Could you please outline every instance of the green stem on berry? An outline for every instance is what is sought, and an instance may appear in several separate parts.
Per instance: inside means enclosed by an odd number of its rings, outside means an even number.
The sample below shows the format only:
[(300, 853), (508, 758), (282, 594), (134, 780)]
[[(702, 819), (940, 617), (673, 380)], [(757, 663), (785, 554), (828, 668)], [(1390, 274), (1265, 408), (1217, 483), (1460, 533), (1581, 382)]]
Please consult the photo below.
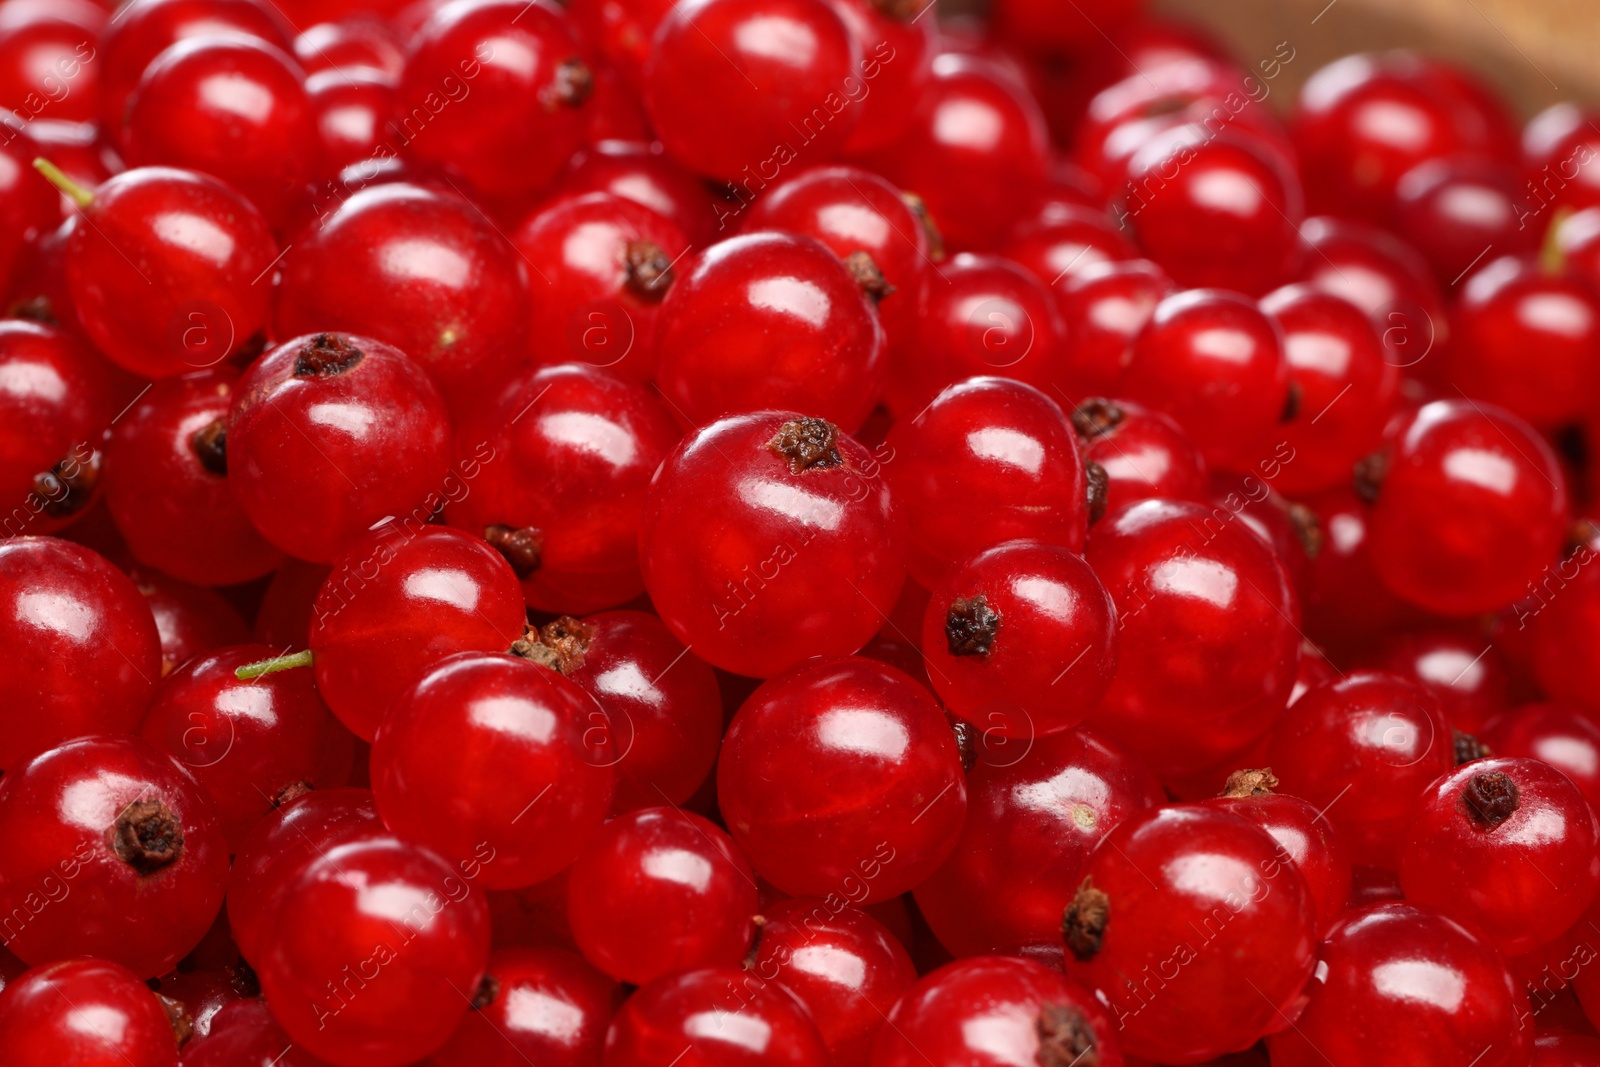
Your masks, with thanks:
[(62, 193), (74, 201), (80, 209), (86, 209), (93, 203), (94, 197), (92, 192), (77, 182), (44, 157), (37, 157), (33, 162), (33, 166)]
[(289, 669), (310, 666), (313, 661), (313, 652), (308, 649), (297, 653), (266, 659), (241, 666), (235, 670), (236, 677), (241, 680), (250, 680), (263, 675)]

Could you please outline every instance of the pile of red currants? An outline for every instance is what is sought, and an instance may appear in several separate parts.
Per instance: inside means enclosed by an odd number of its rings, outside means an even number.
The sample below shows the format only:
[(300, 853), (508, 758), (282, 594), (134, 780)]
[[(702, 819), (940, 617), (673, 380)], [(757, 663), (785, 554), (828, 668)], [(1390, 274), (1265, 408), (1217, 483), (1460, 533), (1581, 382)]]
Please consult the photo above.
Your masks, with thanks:
[(0, 1067), (1597, 1067), (1600, 1055), (1600, 523), (1600, 370), (1600, 113), (1556, 105), (1521, 127), (1477, 76), (1415, 53), (1362, 54), (1311, 71), (1316, 19), (1260, 57), (1111, 0), (31, 0), (0, 0)]

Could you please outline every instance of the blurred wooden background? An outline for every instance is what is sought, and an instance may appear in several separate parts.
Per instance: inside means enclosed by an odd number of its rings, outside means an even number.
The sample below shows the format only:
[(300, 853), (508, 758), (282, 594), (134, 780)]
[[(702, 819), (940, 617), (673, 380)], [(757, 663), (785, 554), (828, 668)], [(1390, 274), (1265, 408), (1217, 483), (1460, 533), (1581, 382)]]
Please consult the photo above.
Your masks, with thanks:
[[(1284, 70), (1285, 88), (1296, 89), (1303, 80), (1325, 62), (1351, 52), (1410, 46), (1468, 65), (1501, 89), (1522, 118), (1560, 99), (1600, 104), (1600, 0), (1331, 0), (1202, 0), (1153, 0), (1157, 10), (1206, 26), (1230, 44), (1239, 62), (1252, 67), (1256, 58), (1271, 57), (1278, 42), (1287, 41), (1295, 50), (1295, 60)], [(1292, 94), (1274, 92), (1278, 105), (1285, 105)]]

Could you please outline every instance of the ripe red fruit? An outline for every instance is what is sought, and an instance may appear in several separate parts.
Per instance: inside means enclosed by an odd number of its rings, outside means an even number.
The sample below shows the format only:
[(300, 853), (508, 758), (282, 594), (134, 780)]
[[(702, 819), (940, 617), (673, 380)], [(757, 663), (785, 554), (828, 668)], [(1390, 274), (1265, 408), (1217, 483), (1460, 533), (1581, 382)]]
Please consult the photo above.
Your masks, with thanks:
[(90, 954), (119, 963), (146, 979), (167, 972), (201, 940), (221, 907), (228, 868), (227, 847), (213, 802), (190, 773), (149, 742), (129, 735), (95, 735), (70, 741), (8, 771), (0, 783), (0, 854), (4, 854), (0, 909), (17, 927), (8, 931), (7, 946), (25, 961), (38, 962)]
[(1308, 1001), (1294, 1026), (1272, 1035), (1268, 1041), (1273, 1067), (1354, 1067), (1371, 1062), (1373, 1042), (1381, 1042), (1394, 1061), (1431, 1067), (1476, 1061), (1483, 1067), (1513, 1067), (1528, 1063), (1532, 1039), (1527, 998), (1494, 950), (1430, 907), (1397, 901), (1351, 911), (1331, 932), (1318, 951), (1317, 975), (1306, 989)]
[(161, 648), (160, 673), (163, 678), (196, 655), (224, 646), (248, 643), (251, 631), (237, 609), (214, 590), (180, 582), (148, 569), (130, 567), (129, 576), (146, 603), (156, 623)]
[(931, 80), (932, 62), (939, 47), (935, 22), (921, 17), (927, 8), (918, 0), (888, 4), (873, 0), (829, 0), (829, 4), (855, 39), (860, 57), (858, 70), (867, 90), (853, 106), (860, 111), (859, 119), (843, 150), (853, 156), (885, 148), (897, 141), (914, 120)]
[(866, 644), (895, 603), (904, 579), (905, 528), (877, 463), (865, 448), (824, 420), (780, 412), (763, 412), (720, 420), (689, 435), (658, 469), (646, 497), (639, 546), (646, 587), (661, 618), (678, 638), (711, 664), (746, 676), (769, 677), (811, 656), (846, 655)]
[(439, 1067), (526, 1067), (530, 1062), (545, 1067), (589, 1067), (600, 1062), (609, 1022), (622, 998), (622, 989), (574, 954), (556, 947), (498, 949), (491, 954), (474, 1003), (446, 1044), (426, 1062)]
[(1526, 190), (1515, 162), (1467, 155), (1429, 160), (1406, 172), (1397, 185), (1394, 212), (1398, 232), (1425, 256), (1442, 284), (1452, 285), (1490, 255), (1520, 255), (1535, 252), (1541, 230), (1529, 223)]
[(442, 491), (451, 455), (451, 426), (442, 398), (420, 368), (398, 349), (368, 338), (336, 333), (320, 333), (287, 339), (251, 365), (239, 383), (233, 399), (228, 429), (229, 475), (239, 502), (253, 523), (272, 544), (301, 559), (327, 563), (348, 550), (375, 521), (392, 514), (425, 523), (433, 510), (422, 505), (429, 494)]
[(47, 115), (46, 121), (89, 122), (95, 117), (101, 70), (95, 47), (108, 22), (107, 10), (88, 0), (59, 0), (43, 3), (35, 2), (9, 4), (0, 20), (0, 106), (30, 122)]
[(1149, 321), (1159, 303), (1174, 291), (1174, 284), (1160, 268), (1147, 260), (1138, 259), (1090, 265), (1052, 284), (1064, 328), (1059, 386), (1066, 396), (1080, 401), (1093, 396), (1115, 396), (1134, 341)]
[(24, 133), (22, 123), (13, 116), (0, 114), (0, 225), (0, 284), (9, 294), (23, 270), (31, 266), (37, 254), (36, 242), (48, 235), (61, 219), (60, 196), (39, 178), (32, 165), (42, 147)]
[(64, 1063), (120, 1065), (127, 1067), (178, 1067), (178, 1048), (174, 1023), (160, 999), (133, 973), (116, 963), (95, 959), (77, 959), (50, 963), (33, 969), (7, 983), (4, 998), (0, 998), (0, 1059), (10, 1067), (55, 1067)]
[[(681, 1067), (825, 1067), (830, 1061), (817, 1029), (801, 1002), (778, 982), (763, 982), (742, 969), (732, 966), (705, 968), (662, 977), (631, 994), (617, 1014), (607, 1035), (604, 1061), (607, 1067), (660, 1067), (676, 1058)], [(738, 1025), (726, 1024), (731, 1017)]]
[(213, 1017), (211, 1033), (202, 1039), (200, 1033), (184, 1047), (183, 1067), (328, 1067), (327, 1061), (312, 1056), (292, 1041), (274, 1019), (267, 1005), (257, 997), (226, 1006)]
[[(0, 769), (11, 771), (23, 760), (71, 738), (91, 734), (133, 730), (146, 709), (161, 675), (159, 637), (150, 613), (134, 584), (101, 556), (79, 545), (53, 538), (22, 537), (0, 542), (0, 691), (5, 693), (3, 741), (0, 745)], [(62, 664), (72, 664), (72, 671), (63, 673)]]
[(397, 78), (403, 66), (404, 56), (398, 26), (383, 19), (357, 16), (317, 23), (305, 29), (296, 36), (293, 43), (293, 54), (310, 77), (327, 71), (358, 76), (363, 69)]
[[(1118, 824), (1091, 857), (1083, 883), (1063, 919), (1069, 976), (1093, 985), (1105, 996), (1118, 1023), (1120, 1044), (1130, 1053), (1166, 1062), (1191, 1062), (1248, 1046), (1292, 1017), (1302, 987), (1313, 971), (1317, 929), (1315, 906), (1302, 875), (1279, 854), (1273, 838), (1241, 818), (1212, 806), (1180, 805), (1140, 813)], [(1242, 966), (1251, 976), (1247, 984), (1228, 981)]]
[(1397, 635), (1384, 642), (1383, 652), (1367, 664), (1427, 688), (1436, 697), (1453, 729), (1470, 734), (1479, 735), (1488, 719), (1507, 708), (1510, 679), (1501, 653), (1474, 628), (1462, 629), (1439, 628)]
[[(841, 893), (856, 904), (886, 900), (916, 886), (947, 857), (957, 841), (966, 806), (966, 790), (955, 735), (931, 694), (896, 669), (871, 660), (848, 658), (806, 663), (764, 684), (740, 708), (726, 734), (718, 768), (717, 796), (730, 832), (758, 873), (786, 893), (820, 895)], [(782, 767), (806, 767), (805, 775), (782, 774)]]
[(313, 1054), (338, 1063), (393, 1067), (412, 1063), (443, 1045), (470, 1006), (489, 955), (489, 916), (481, 885), (428, 851), (386, 836), (341, 844), (309, 861), (282, 889), (267, 930), (258, 971), (263, 992), (272, 1011), (290, 1038)]
[[(606, 192), (645, 206), (672, 221), (694, 245), (710, 244), (727, 225), (717, 225), (710, 194), (698, 179), (667, 154), (658, 142), (607, 140), (589, 146), (573, 156), (557, 186), (557, 192), (578, 195), (594, 192)], [(578, 19), (578, 2), (569, 8)]]
[(1588, 799), (1592, 809), (1600, 809), (1600, 724), (1584, 713), (1556, 704), (1527, 704), (1504, 711), (1489, 719), (1478, 736), (1491, 752), (1500, 757), (1522, 757), (1540, 761), (1565, 773)]
[(1146, 499), (1205, 501), (1210, 497), (1210, 484), (1203, 455), (1170, 417), (1130, 401), (1090, 396), (1071, 411), (1071, 421), (1077, 433), (1085, 461), (1097, 464), (1104, 476), (1104, 507), (1107, 514)]
[(385, 123), (394, 110), (395, 75), (364, 67), (332, 69), (310, 74), (305, 81), (308, 102), (314, 116), (319, 142), (319, 175), (337, 175), (348, 166), (364, 163), (382, 155), (387, 148)]

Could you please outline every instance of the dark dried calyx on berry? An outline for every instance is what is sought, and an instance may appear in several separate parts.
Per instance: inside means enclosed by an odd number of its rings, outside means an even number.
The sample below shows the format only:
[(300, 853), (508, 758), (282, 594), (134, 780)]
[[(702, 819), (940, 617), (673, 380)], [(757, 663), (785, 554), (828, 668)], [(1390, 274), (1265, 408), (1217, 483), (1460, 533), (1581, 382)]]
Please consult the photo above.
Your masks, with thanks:
[(57, 519), (79, 513), (91, 500), (101, 472), (102, 455), (85, 443), (61, 459), (49, 470), (35, 475), (32, 482), (33, 493), (42, 500), (42, 512)]
[(1264, 795), (1271, 795), (1279, 785), (1279, 781), (1268, 767), (1259, 769), (1241, 769), (1230, 774), (1219, 797), (1230, 798), (1241, 798)]
[(1085, 400), (1074, 409), (1071, 415), (1071, 421), (1079, 437), (1085, 441), (1090, 441), (1109, 434), (1118, 428), (1126, 419), (1126, 412), (1111, 399), (1096, 397)]
[(950, 654), (956, 656), (976, 656), (987, 658), (991, 652), (1001, 623), (1001, 617), (989, 604), (985, 595), (981, 594), (957, 599), (952, 604), (946, 618), (945, 633)]
[(843, 459), (837, 447), (839, 431), (832, 423), (820, 418), (806, 417), (785, 422), (768, 444), (769, 449), (787, 461), (792, 473), (798, 474), (815, 469), (827, 469), (842, 465)]
[(191, 447), (202, 467), (214, 474), (224, 477), (227, 473), (226, 442), (227, 423), (225, 418), (220, 417), (196, 431), (191, 438)]
[(1489, 748), (1473, 735), (1457, 730), (1453, 730), (1453, 748), (1456, 766), (1460, 766), (1470, 762), (1489, 757), (1491, 753)]
[(486, 542), (503, 556), (519, 579), (525, 579), (540, 567), (543, 545), (543, 533), (536, 527), (518, 528), (501, 524), (486, 526), (483, 535)]
[(651, 241), (642, 239), (628, 242), (624, 252), (625, 285), (637, 298), (652, 303), (659, 302), (665, 295), (673, 280), (671, 257), (658, 245)]
[(741, 967), (746, 970), (754, 969), (759, 959), (760, 947), (767, 920), (764, 915), (759, 915), (752, 916), (752, 932), (750, 944), (747, 952), (741, 962)]
[(179, 859), (183, 851), (184, 841), (181, 828), (176, 817), (166, 805), (158, 801), (137, 801), (127, 806), (118, 817), (110, 832), (112, 848), (117, 856), (142, 876), (151, 875)]
[(167, 1014), (177, 1044), (181, 1049), (194, 1035), (194, 1020), (185, 1005), (177, 999), (155, 992), (156, 997)]
[(1298, 539), (1308, 559), (1313, 560), (1318, 558), (1325, 543), (1325, 534), (1320, 520), (1312, 509), (1300, 503), (1288, 503), (1287, 514)]
[(1086, 499), (1089, 523), (1093, 524), (1105, 515), (1108, 505), (1109, 479), (1104, 467), (1094, 460), (1086, 460), (1085, 465), (1086, 487)]
[(271, 802), (274, 810), (282, 807), (312, 792), (313, 788), (312, 783), (302, 780), (297, 780), (285, 784), (273, 797)]
[(1285, 403), (1279, 419), (1280, 423), (1289, 423), (1296, 419), (1301, 409), (1303, 397), (1303, 391), (1298, 383), (1291, 382), (1288, 388)]
[(499, 996), (500, 986), (499, 980), (491, 975), (485, 974), (481, 980), (470, 1003), (471, 1009), (475, 1011), (483, 1011), (494, 1003)]
[(928, 249), (928, 258), (935, 263), (945, 260), (946, 251), (942, 235), (923, 199), (914, 193), (902, 191), (901, 198), (916, 218), (924, 233)]
[(1368, 504), (1375, 502), (1391, 465), (1391, 457), (1387, 450), (1380, 450), (1358, 461), (1353, 468), (1353, 488), (1358, 497)]
[(952, 716), (947, 712), (946, 714), (953, 733), (964, 772), (970, 773), (977, 762), (979, 738), (977, 728), (970, 723)]
[(580, 57), (572, 56), (557, 65), (552, 84), (541, 92), (540, 98), (546, 110), (553, 111), (563, 107), (577, 108), (583, 105), (594, 92), (595, 80), (591, 69)]
[(350, 338), (342, 334), (322, 333), (314, 336), (308, 340), (297, 356), (294, 373), (297, 378), (320, 377), (330, 377), (345, 373), (360, 363), (365, 354), (361, 349), (352, 344)]
[(897, 290), (887, 280), (871, 256), (864, 251), (855, 251), (845, 258), (844, 263), (861, 289), (875, 304), (879, 304)]
[(1093, 886), (1091, 879), (1085, 878), (1065, 912), (1062, 926), (1063, 936), (1068, 948), (1079, 962), (1088, 962), (1099, 952), (1109, 922), (1110, 902), (1107, 894)]
[(591, 628), (573, 617), (564, 615), (540, 627), (529, 626), (522, 637), (512, 644), (509, 652), (566, 675), (570, 674), (583, 666), (592, 634)]
[(1501, 771), (1485, 771), (1471, 776), (1463, 792), (1463, 801), (1469, 816), (1477, 825), (1488, 830), (1493, 830), (1510, 818), (1519, 807), (1519, 791), (1513, 780)]
[(910, 22), (916, 19), (922, 11), (933, 0), (870, 0), (872, 6), (879, 12), (889, 18), (905, 22)]
[(1035, 1024), (1039, 1047), (1035, 1057), (1040, 1067), (1098, 1067), (1100, 1062), (1094, 1032), (1088, 1020), (1081, 1011), (1070, 1005), (1044, 1004)]
[(46, 295), (35, 295), (13, 302), (6, 311), (5, 317), (19, 319), (54, 326), (60, 325), (52, 300)]

